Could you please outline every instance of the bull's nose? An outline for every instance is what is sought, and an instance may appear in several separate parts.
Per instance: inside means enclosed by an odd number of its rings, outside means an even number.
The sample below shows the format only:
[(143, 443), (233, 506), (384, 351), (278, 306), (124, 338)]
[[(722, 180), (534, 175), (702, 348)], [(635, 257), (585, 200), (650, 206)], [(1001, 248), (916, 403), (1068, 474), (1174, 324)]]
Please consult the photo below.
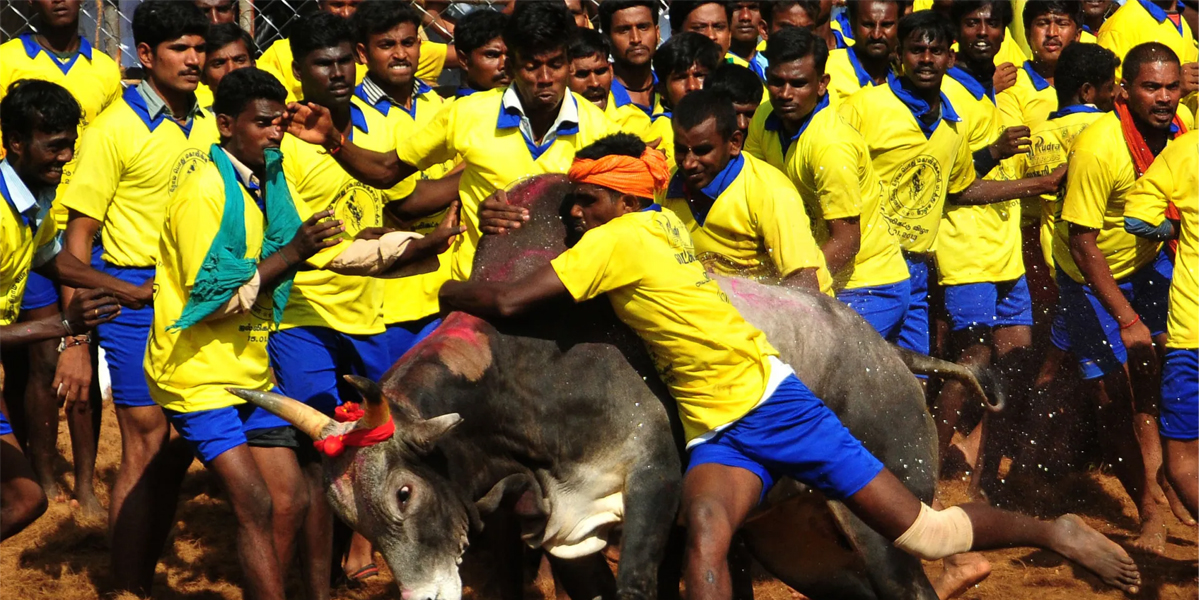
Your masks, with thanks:
[(425, 593), (423, 594), (414, 590), (408, 589), (401, 589), (400, 595), (402, 600), (434, 600), (435, 596), (431, 594)]
[(402, 600), (412, 600), (415, 591), (406, 589), (402, 589), (400, 593)]

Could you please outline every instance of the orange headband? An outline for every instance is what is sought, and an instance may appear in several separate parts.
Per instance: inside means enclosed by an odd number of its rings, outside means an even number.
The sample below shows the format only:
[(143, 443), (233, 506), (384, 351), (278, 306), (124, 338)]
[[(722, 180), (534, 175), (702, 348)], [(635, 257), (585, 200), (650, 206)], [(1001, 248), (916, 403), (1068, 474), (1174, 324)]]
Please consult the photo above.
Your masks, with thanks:
[(611, 155), (596, 159), (575, 159), (568, 172), (568, 177), (571, 183), (596, 185), (641, 198), (654, 198), (656, 191), (664, 188), (669, 178), (669, 170), (663, 153), (648, 146), (639, 159), (623, 155)]

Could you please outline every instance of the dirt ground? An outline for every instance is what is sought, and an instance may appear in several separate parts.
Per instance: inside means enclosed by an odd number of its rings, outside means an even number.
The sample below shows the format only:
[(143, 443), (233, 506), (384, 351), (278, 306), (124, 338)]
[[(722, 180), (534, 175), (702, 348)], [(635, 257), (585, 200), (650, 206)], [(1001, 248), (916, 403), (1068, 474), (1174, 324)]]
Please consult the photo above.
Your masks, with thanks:
[[(78, 522), (67, 502), (53, 502), (47, 514), (21, 534), (0, 545), (0, 600), (75, 600), (99, 597), (106, 584), (108, 546), (103, 523)], [(233, 516), (224, 501), (214, 496), (216, 488), (197, 461), (185, 483), (172, 540), (159, 566), (154, 597), (169, 600), (236, 600), (242, 598), (234, 549)], [(1020, 549), (985, 553), (992, 566), (991, 577), (962, 596), (970, 600), (1078, 600), (1122, 597), (1123, 593), (1105, 587), (1099, 580), (1049, 552)], [(1111, 475), (1093, 471), (1053, 483), (1042, 504), (1046, 516), (1071, 511), (1127, 547), (1135, 525), (1135, 510)], [(1145, 583), (1138, 599), (1197, 599), (1197, 529), (1181, 525), (1171, 517), (1167, 557), (1133, 553), (1141, 568)], [(100, 499), (106, 503), (121, 451), (114, 414), (110, 408), (105, 412), (98, 467)], [(361, 600), (399, 597), (398, 590), (381, 561), (382, 573), (358, 589), (335, 589), (334, 598)], [(755, 585), (758, 600), (793, 600), (789, 588), (763, 574)], [(65, 421), (60, 423), (61, 481), (69, 489), (71, 480)], [(947, 480), (938, 494), (950, 504), (964, 500), (965, 483)], [(941, 569), (933, 563), (926, 566), (932, 577)], [(302, 597), (292, 581), (289, 597)], [(468, 600), (482, 600), (482, 594), (467, 592)], [(544, 590), (545, 600), (553, 600), (553, 591)]]

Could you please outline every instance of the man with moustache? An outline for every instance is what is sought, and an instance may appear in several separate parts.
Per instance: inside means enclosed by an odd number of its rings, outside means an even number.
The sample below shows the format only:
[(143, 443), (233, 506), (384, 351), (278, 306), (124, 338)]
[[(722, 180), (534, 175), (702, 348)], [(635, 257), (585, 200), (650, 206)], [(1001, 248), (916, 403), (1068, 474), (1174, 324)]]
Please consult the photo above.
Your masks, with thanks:
[(900, 19), (904, 14), (905, 2), (894, 0), (862, 0), (848, 4), (849, 23), (853, 29), (856, 42), (852, 47), (830, 50), (826, 71), (830, 77), (828, 91), (831, 103), (836, 106), (862, 88), (885, 84), (890, 73), (897, 46), (896, 31)]
[(1018, 72), (1015, 84), (998, 95), (997, 102), (1007, 122), (1033, 128), (1046, 120), (1058, 108), (1054, 82), (1055, 69), (1062, 51), (1079, 38), (1079, 3), (1062, 0), (1032, 0), (1027, 3), (1022, 16), (1033, 59), (1024, 62)]
[(640, 112), (651, 118), (663, 110), (656, 88), (658, 79), (652, 67), (659, 40), (658, 3), (653, 0), (604, 0), (600, 5), (598, 13), (601, 32), (607, 36), (611, 47), (613, 79), (612, 88), (613, 102), (618, 113)]
[(507, 86), (510, 81), (505, 65), (505, 57), (507, 52), (502, 35), (508, 16), (500, 12), (489, 10), (475, 10), (459, 20), (455, 28), (455, 43), (458, 61), (462, 68), (463, 80), (455, 91), (453, 96), (460, 98), (479, 92)]

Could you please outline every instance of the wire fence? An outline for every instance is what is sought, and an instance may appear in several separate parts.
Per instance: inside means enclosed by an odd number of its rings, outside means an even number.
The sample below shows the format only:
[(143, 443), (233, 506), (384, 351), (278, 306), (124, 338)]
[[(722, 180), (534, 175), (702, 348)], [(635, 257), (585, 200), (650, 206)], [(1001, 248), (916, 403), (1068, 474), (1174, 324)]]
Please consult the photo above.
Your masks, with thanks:
[[(97, 49), (111, 56), (124, 68), (135, 67), (137, 62), (131, 27), (133, 11), (142, 0), (82, 0), (80, 22), (81, 34)], [(238, 6), (238, 22), (254, 39), (261, 53), (274, 42), (287, 36), (293, 23), (319, 9), (317, 0), (235, 0)], [(442, 23), (475, 10), (486, 8), (499, 9), (507, 0), (470, 0), (444, 3), (445, 8), (437, 13), (437, 18), (418, 3), (413, 3), (416, 8), (430, 17), (430, 22), (425, 29), (425, 34), (437, 41), (448, 41), (454, 37)], [(31, 4), (22, 0), (0, 0), (0, 43), (34, 29)], [(586, 9), (593, 17), (600, 0), (583, 0)], [(665, 12), (670, 0), (659, 0)]]

